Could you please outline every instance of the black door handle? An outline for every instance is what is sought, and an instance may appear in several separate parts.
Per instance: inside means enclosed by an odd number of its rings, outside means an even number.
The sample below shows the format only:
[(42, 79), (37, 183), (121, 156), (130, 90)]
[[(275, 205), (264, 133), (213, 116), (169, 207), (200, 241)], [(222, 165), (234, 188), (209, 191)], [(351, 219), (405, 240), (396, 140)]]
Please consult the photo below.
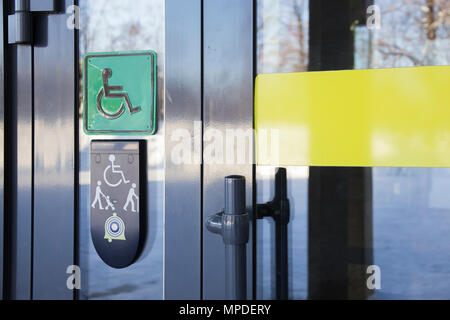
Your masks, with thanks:
[(272, 217), (275, 222), (276, 274), (276, 300), (288, 300), (288, 231), (287, 227), (290, 219), (290, 204), (287, 195), (287, 185), (286, 168), (277, 168), (275, 179), (275, 195), (272, 201), (265, 204), (257, 204), (257, 218), (261, 219), (265, 217)]

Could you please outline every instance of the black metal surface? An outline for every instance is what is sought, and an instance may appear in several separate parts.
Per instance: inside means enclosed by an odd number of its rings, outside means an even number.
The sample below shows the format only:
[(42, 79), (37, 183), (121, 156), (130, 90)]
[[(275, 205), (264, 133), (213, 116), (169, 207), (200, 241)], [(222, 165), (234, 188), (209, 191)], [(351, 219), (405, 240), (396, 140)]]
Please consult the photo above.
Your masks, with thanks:
[(8, 17), (8, 44), (27, 44), (32, 43), (33, 39), (32, 28), (32, 16), (30, 12), (20, 11), (22, 12), (16, 12)]
[[(366, 268), (373, 263), (372, 238), (372, 168), (355, 168), (311, 167), (309, 172), (308, 191), (308, 299), (365, 299), (371, 293), (366, 284)], [(336, 1), (330, 0), (315, 0), (310, 2), (309, 71), (354, 69), (354, 28), (350, 28), (354, 22), (354, 6), (357, 0)], [(362, 252), (355, 260), (353, 252)]]
[[(202, 230), (201, 197), (201, 138), (202, 68), (201, 41), (202, 9), (201, 0), (190, 1), (180, 0), (167, 0), (165, 9), (166, 15), (166, 73), (165, 146), (166, 154), (165, 167), (165, 299), (201, 299), (201, 236)], [(192, 145), (191, 161), (186, 163), (174, 163), (170, 152), (180, 142), (173, 139), (174, 132), (178, 130), (184, 130), (192, 139), (196, 138), (200, 143)]]
[(4, 262), (4, 241), (5, 235), (4, 212), (4, 190), (5, 178), (4, 171), (5, 167), (4, 163), (5, 153), (5, 127), (4, 123), (5, 115), (4, 117), (5, 98), (4, 85), (5, 69), (4, 64), (5, 60), (4, 47), (4, 35), (5, 29), (3, 25), (4, 9), (5, 3), (3, 0), (0, 4), (0, 19), (2, 19), (0, 25), (0, 300), (3, 300), (4, 274), (4, 270), (3, 266)]
[(14, 9), (16, 12), (19, 11), (29, 11), (30, 7), (30, 0), (16, 0), (12, 3), (14, 3)]
[(277, 300), (287, 300), (289, 287), (288, 286), (288, 229), (287, 224), (277, 223), (276, 222), (275, 227), (276, 255), (276, 296)]
[(273, 218), (275, 222), (275, 238), (276, 290), (276, 300), (288, 300), (288, 280), (288, 224), (290, 220), (290, 204), (287, 195), (287, 183), (286, 168), (277, 168), (275, 179), (275, 195), (273, 200), (265, 204), (257, 204), (257, 215), (258, 219), (269, 217)]
[(7, 241), (9, 248), (8, 264), (9, 269), (7, 291), (8, 299), (31, 299), (32, 267), (32, 223), (33, 201), (33, 182), (32, 178), (33, 168), (33, 106), (32, 73), (33, 51), (31, 47), (19, 46), (9, 48), (9, 64), (8, 91), (10, 95), (8, 115), (9, 127), (8, 141), (10, 145), (8, 154), (8, 170), (9, 174), (8, 189), (8, 228), (9, 233)]
[(63, 10), (64, 8), (64, 1), (56, 0), (27, 0), (31, 3), (29, 3), (30, 11), (35, 12), (48, 12), (46, 13), (54, 12), (58, 12)]
[(374, 5), (374, 0), (356, 0), (358, 1), (354, 1), (352, 5), (353, 5), (352, 12), (353, 10), (353, 17), (352, 19), (357, 26), (365, 26), (367, 22), (367, 15), (368, 17), (367, 11), (368, 7)]
[[(35, 33), (40, 35), (34, 49), (34, 136), (35, 140), (34, 157), (34, 199), (33, 299), (73, 299), (73, 291), (66, 287), (67, 276), (66, 271), (67, 267), (74, 264), (75, 192), (76, 171), (75, 136), (76, 121), (74, 112), (77, 108), (77, 93), (76, 68), (77, 54), (75, 50), (75, 30), (70, 30), (66, 25), (67, 16), (56, 14), (40, 14), (35, 21)], [(67, 6), (76, 4), (76, 0), (58, 1)]]
[(146, 194), (145, 190), (146, 182), (146, 154), (145, 141), (92, 141), (91, 146), (91, 160), (90, 175), (91, 179), (90, 188), (91, 234), (95, 249), (105, 263), (114, 268), (124, 268), (136, 261), (141, 251), (146, 229), (146, 215), (147, 209), (145, 204)]
[[(230, 0), (208, 0), (203, 2), (204, 10), (203, 23), (204, 41), (203, 45), (204, 77), (203, 126), (205, 133), (210, 130), (217, 130), (225, 138), (227, 129), (241, 129), (245, 131), (253, 128), (254, 38), (254, 1)], [(222, 210), (224, 189), (223, 177), (233, 174), (241, 175), (246, 178), (246, 204), (251, 218), (253, 211), (253, 170), (252, 155), (247, 152), (245, 164), (239, 163), (226, 163), (225, 158), (222, 163), (205, 162), (203, 168), (203, 213), (218, 212)], [(209, 232), (204, 227), (203, 232), (203, 299), (224, 299), (226, 295), (225, 290), (226, 286), (224, 278), (216, 275), (225, 273), (225, 255), (223, 243), (220, 238)], [(247, 297), (251, 298), (252, 288), (253, 250), (253, 238), (247, 245)]]
[(16, 0), (14, 3), (14, 13), (8, 16), (8, 44), (32, 44), (34, 39), (33, 34), (33, 13), (54, 13), (60, 11), (64, 6), (64, 1), (60, 0)]
[(343, 70), (354, 68), (354, 32), (351, 28), (354, 16), (353, 9), (354, 2), (360, 0), (346, 0), (341, 3), (331, 0), (310, 0), (309, 57), (308, 71)]
[[(12, 124), (12, 120), (14, 114), (11, 108), (3, 108), (4, 121), (4, 148), (5, 152), (3, 157), (4, 161), (4, 168), (9, 170), (4, 170), (3, 226), (3, 234), (2, 238), (3, 244), (2, 256), (3, 260), (2, 270), (2, 292), (3, 299), (9, 299), (9, 289), (11, 286), (12, 273), (11, 264), (12, 251), (11, 242), (12, 238), (11, 225), (11, 220), (13, 204), (12, 194), (12, 182), (13, 174), (11, 167), (13, 160), (13, 147), (11, 142), (13, 135)], [(4, 106), (11, 105), (12, 95), (13, 79), (11, 70), (13, 65), (12, 53), (6, 44), (7, 31), (7, 16), (14, 9), (14, 4), (10, 1), (3, 1), (2, 12), (2, 44), (3, 49), (0, 53), (2, 57), (3, 64)]]

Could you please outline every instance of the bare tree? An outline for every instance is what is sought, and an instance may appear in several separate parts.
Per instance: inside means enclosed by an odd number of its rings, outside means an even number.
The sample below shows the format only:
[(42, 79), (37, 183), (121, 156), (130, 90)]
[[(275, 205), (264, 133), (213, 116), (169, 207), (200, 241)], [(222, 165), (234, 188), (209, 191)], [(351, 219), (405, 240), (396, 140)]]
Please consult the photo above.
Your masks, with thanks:
[(385, 7), (390, 4), (390, 6), (382, 12), (383, 29), (379, 31), (378, 40), (376, 43), (377, 53), (380, 59), (379, 64), (383, 67), (434, 65), (435, 64), (447, 64), (450, 62), (449, 49), (449, 0), (403, 0), (394, 4), (392, 0), (378, 2)]

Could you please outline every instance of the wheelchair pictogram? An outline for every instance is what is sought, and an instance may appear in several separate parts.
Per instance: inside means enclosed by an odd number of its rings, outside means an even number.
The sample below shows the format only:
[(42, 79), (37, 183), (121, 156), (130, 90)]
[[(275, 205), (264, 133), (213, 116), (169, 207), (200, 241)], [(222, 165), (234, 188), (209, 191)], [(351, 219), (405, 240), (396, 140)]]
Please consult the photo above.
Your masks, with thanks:
[[(112, 76), (112, 72), (110, 68), (105, 68), (102, 72), (102, 76), (103, 86), (97, 96), (97, 108), (99, 112), (104, 118), (109, 119), (116, 119), (120, 117), (124, 113), (125, 109), (124, 105), (125, 103), (131, 115), (141, 110), (141, 106), (133, 107), (128, 95), (124, 90), (123, 92), (123, 86), (112, 86), (108, 84), (108, 79)], [(119, 98), (124, 99), (120, 107), (116, 113), (110, 113), (104, 110), (102, 103), (103, 97), (112, 98)], [(118, 93), (111, 93), (111, 91), (122, 91)]]
[[(116, 165), (115, 162), (116, 158), (112, 153), (108, 158), (111, 164), (106, 167), (103, 174), (104, 180), (107, 185), (111, 187), (116, 187), (122, 184), (123, 183), (127, 185), (130, 181), (125, 178), (124, 172), (120, 169), (120, 165)], [(111, 175), (116, 175), (118, 176), (115, 181), (116, 182), (111, 182), (108, 178), (109, 176), (111, 180)]]

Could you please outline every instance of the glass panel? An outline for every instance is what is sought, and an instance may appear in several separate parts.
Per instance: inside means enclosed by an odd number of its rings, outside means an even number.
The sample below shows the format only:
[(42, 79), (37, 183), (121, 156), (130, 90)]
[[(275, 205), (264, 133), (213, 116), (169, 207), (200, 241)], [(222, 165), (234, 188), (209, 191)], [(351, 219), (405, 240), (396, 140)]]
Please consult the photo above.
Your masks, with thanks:
[[(450, 299), (450, 204), (446, 195), (450, 185), (449, 168), (322, 168), (288, 167), (288, 193), (291, 206), (288, 241), (289, 299), (323, 298), (416, 299)], [(345, 0), (337, 2), (316, 0), (257, 0), (257, 74), (331, 70), (450, 65), (450, 0)], [(272, 219), (266, 218), (258, 222), (257, 235), (257, 297), (263, 299), (276, 298), (274, 224)], [(273, 198), (275, 168), (257, 166), (257, 203), (265, 203)], [(380, 273), (381, 279), (372, 277)]]
[(148, 231), (144, 251), (136, 263), (125, 269), (113, 269), (106, 265), (98, 256), (93, 246), (90, 231), (89, 209), (90, 207), (89, 190), (90, 172), (89, 146), (92, 139), (124, 139), (124, 137), (106, 136), (88, 136), (83, 132), (82, 113), (82, 101), (80, 107), (79, 120), (79, 150), (80, 178), (79, 201), (80, 216), (79, 223), (79, 253), (82, 276), (82, 287), (80, 291), (80, 299), (163, 299), (163, 212), (164, 156), (164, 29), (165, 20), (164, 0), (136, 0), (131, 3), (118, 0), (99, 0), (93, 1), (81, 0), (80, 5), (80, 102), (82, 98), (82, 56), (88, 52), (129, 51), (134, 50), (154, 50), (157, 54), (157, 82), (158, 94), (157, 109), (158, 133), (153, 136), (126, 137), (126, 139), (147, 139), (147, 157)]

